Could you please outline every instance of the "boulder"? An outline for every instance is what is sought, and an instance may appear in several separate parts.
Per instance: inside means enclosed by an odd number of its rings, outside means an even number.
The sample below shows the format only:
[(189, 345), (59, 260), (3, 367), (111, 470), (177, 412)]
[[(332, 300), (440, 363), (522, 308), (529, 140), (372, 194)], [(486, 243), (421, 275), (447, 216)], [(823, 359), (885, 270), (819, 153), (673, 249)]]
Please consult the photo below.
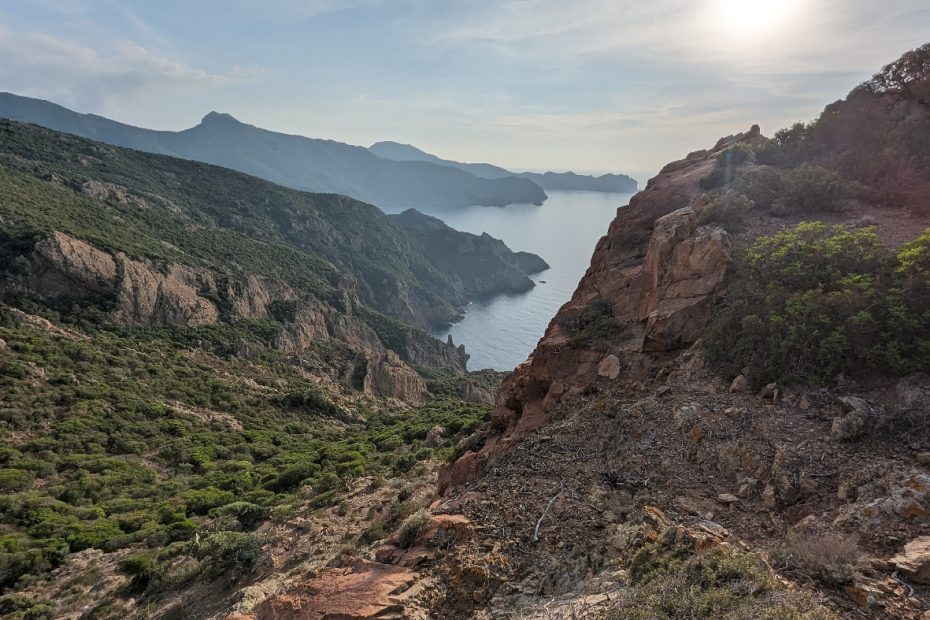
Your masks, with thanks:
[(831, 430), (831, 435), (834, 440), (841, 441), (851, 441), (859, 438), (865, 434), (871, 421), (871, 407), (864, 399), (857, 397), (844, 397), (839, 400), (845, 411), (844, 415), (836, 418), (833, 423)]
[(619, 375), (621, 368), (620, 361), (616, 355), (611, 354), (604, 358), (600, 363), (598, 367), (598, 375), (613, 380)]
[(892, 564), (902, 573), (915, 582), (922, 584), (930, 584), (930, 536), (923, 536), (915, 539), (905, 545), (903, 552), (897, 555), (891, 559)]
[(427, 433), (425, 440), (426, 447), (431, 448), (439, 447), (443, 442), (443, 436), (445, 433), (445, 428), (438, 426), (433, 426)]
[(353, 558), (343, 558), (337, 566), (323, 570), (319, 574), (267, 599), (244, 617), (256, 620), (288, 620), (349, 618), (360, 620), (391, 617), (396, 619), (415, 615), (408, 593), (418, 577), (411, 569)]
[(735, 377), (730, 386), (729, 391), (732, 393), (747, 393), (750, 387), (747, 378), (742, 374), (740, 374)]

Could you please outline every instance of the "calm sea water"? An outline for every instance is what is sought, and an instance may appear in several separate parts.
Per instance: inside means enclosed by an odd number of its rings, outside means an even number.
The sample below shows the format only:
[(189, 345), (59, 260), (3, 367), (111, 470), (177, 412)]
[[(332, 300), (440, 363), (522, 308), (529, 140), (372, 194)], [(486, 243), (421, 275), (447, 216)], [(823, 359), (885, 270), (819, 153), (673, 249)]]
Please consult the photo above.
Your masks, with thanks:
[(528, 205), (512, 205), (505, 208), (483, 207), (479, 206), (432, 213), (454, 228), (478, 234), (486, 232), (505, 241), (512, 250), (534, 252), (550, 263), (551, 269), (531, 277), (537, 284), (530, 292), (517, 295), (504, 295), (471, 303), (463, 320), (433, 334), (444, 340), (450, 333), (456, 344), (464, 344), (471, 357), (468, 365), (470, 370), (484, 369), (509, 370), (525, 360), (532, 351), (558, 309), (569, 300), (589, 264), (597, 240), (605, 233), (618, 208), (627, 204), (633, 194), (609, 194), (593, 192), (570, 192), (548, 191), (549, 198), (542, 206)]

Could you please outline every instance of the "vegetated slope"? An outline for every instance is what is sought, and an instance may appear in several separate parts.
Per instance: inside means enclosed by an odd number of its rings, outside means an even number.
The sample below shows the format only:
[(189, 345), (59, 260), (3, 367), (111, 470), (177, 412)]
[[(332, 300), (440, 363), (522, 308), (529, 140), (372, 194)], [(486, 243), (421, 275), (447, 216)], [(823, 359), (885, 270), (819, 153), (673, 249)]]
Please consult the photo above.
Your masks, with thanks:
[(211, 112), (195, 127), (179, 132), (157, 131), (133, 127), (94, 115), (82, 115), (48, 102), (0, 92), (0, 117), (35, 124), (114, 145), (221, 165), (299, 190), (344, 194), (389, 210), (399, 210), (413, 207), (423, 209), (480, 205), (502, 206), (513, 203), (538, 203), (546, 199), (545, 193), (531, 181), (513, 178), (483, 179), (457, 169), (425, 162), (398, 162), (379, 158), (366, 149), (329, 140), (313, 139), (273, 132), (242, 123), (227, 114)]
[(444, 272), (458, 274), (465, 291), (495, 293), (522, 292), (532, 288), (533, 282), (527, 278), (527, 274), (534, 274), (548, 269), (549, 265), (537, 255), (524, 252), (512, 252), (504, 242), (485, 233), (478, 235), (458, 231), (446, 225), (440, 220), (414, 210), (409, 210), (397, 215), (390, 215), (389, 219), (403, 227), (423, 243), (432, 261)]
[[(382, 313), (392, 311), (375, 296), (365, 299), (364, 287), (396, 287), (392, 303), (411, 302), (405, 288), (426, 290), (424, 282), (459, 293), (458, 275), (444, 275), (427, 259), (423, 245), (373, 207), (342, 196), (304, 194), (222, 168), (110, 146), (5, 120), (0, 125), (0, 449), (0, 616), (14, 618), (89, 617), (225, 617), (247, 584), (274, 579), (300, 562), (309, 570), (325, 565), (345, 544), (363, 544), (366, 512), (345, 517), (349, 501), (391, 507), (408, 483), (423, 486), (436, 459), (452, 451), (455, 440), (484, 423), (497, 377), (492, 373), (465, 374), (465, 350), (437, 340)], [(397, 500), (383, 521), (390, 527), (415, 505)], [(311, 523), (327, 532), (308, 545), (292, 543)]]
[[(19, 198), (33, 205), (34, 215), (19, 211), (19, 219), (46, 230), (58, 230), (109, 246), (118, 237), (128, 245), (119, 248), (136, 258), (177, 259), (195, 266), (198, 261), (225, 262), (224, 269), (278, 278), (292, 286), (303, 287), (323, 298), (337, 288), (342, 273), (351, 275), (359, 298), (373, 309), (420, 328), (442, 324), (459, 315), (458, 309), (469, 297), (496, 291), (499, 283), (472, 280), (468, 288), (462, 285), (461, 273), (439, 269), (424, 244), (373, 206), (342, 196), (301, 193), (215, 166), (108, 146), (32, 126), (2, 120), (0, 142), (4, 173), (29, 186)], [(36, 208), (29, 195), (42, 192), (41, 183), (60, 186), (49, 191), (58, 196), (62, 185), (71, 189), (70, 202), (95, 199), (108, 202), (104, 212), (127, 221), (113, 220), (107, 229), (80, 214), (87, 207), (75, 206), (64, 219)], [(164, 242), (183, 248), (183, 253), (173, 252)], [(126, 229), (126, 223), (138, 229), (134, 234)], [(532, 284), (524, 277), (523, 287)]]
[(572, 172), (515, 173), (495, 165), (483, 163), (465, 163), (443, 159), (423, 151), (413, 146), (389, 141), (374, 143), (368, 150), (383, 158), (399, 161), (424, 161), (458, 168), (481, 178), (496, 179), (508, 177), (516, 177), (530, 180), (545, 190), (581, 190), (605, 192), (634, 193), (637, 189), (637, 182), (631, 177), (621, 174), (605, 174), (598, 177), (591, 175), (579, 175)]

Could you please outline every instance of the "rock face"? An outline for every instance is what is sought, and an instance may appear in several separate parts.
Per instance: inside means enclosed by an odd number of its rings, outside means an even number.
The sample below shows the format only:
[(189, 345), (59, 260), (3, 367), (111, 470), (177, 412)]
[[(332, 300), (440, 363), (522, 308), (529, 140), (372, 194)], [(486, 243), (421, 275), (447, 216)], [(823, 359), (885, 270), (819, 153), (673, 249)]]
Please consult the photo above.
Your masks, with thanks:
[(397, 354), (389, 350), (381, 354), (375, 355), (366, 361), (362, 383), (362, 389), (364, 393), (377, 397), (392, 397), (408, 402), (419, 402), (425, 399), (428, 393), (425, 380), (401, 360)]
[(914, 581), (921, 584), (930, 584), (930, 537), (924, 536), (916, 539), (905, 545), (903, 552), (891, 560), (897, 569)]
[(341, 284), (341, 310), (311, 297), (300, 298), (294, 290), (281, 283), (252, 276), (221, 286), (211, 272), (179, 264), (158, 265), (129, 258), (123, 253), (110, 254), (84, 241), (56, 231), (50, 238), (39, 241), (23, 259), (23, 266), (0, 282), (0, 288), (48, 300), (61, 299), (90, 301), (110, 309), (113, 320), (132, 325), (174, 325), (195, 326), (212, 324), (222, 320), (217, 300), (222, 299), (229, 320), (267, 318), (275, 302), (287, 302), (293, 309), (270, 344), (286, 353), (299, 355), (319, 342), (334, 343), (353, 354), (342, 373), (367, 395), (379, 398), (394, 398), (408, 402), (421, 402), (428, 393), (425, 381), (407, 364), (463, 370), (468, 357), (463, 347), (441, 342), (415, 330), (407, 330), (397, 352), (386, 349), (375, 330), (353, 312), (359, 303), (352, 281)]
[(414, 616), (408, 605), (409, 596), (405, 596), (417, 579), (416, 572), (397, 566), (377, 563), (355, 558), (346, 558), (340, 567), (329, 568), (286, 593), (272, 597), (260, 605), (251, 614), (234, 616), (242, 620), (316, 620), (394, 618), (405, 618)]
[[(756, 125), (749, 132), (723, 139), (711, 150), (692, 153), (685, 159), (668, 165), (624, 208), (620, 208), (606, 235), (597, 244), (591, 264), (570, 301), (561, 308), (530, 357), (505, 379), (495, 402), (492, 424), (499, 434), (489, 439), (480, 453), (468, 453), (441, 474), (441, 489), (474, 476), (502, 445), (546, 423), (548, 412), (567, 394), (580, 391), (599, 381), (642, 379), (697, 340), (710, 319), (713, 305), (725, 288), (731, 254), (729, 234), (717, 227), (698, 227), (694, 211), (688, 206), (703, 194), (698, 182), (712, 169), (718, 152), (736, 143), (753, 143), (762, 139)], [(589, 334), (608, 334), (593, 340)]]

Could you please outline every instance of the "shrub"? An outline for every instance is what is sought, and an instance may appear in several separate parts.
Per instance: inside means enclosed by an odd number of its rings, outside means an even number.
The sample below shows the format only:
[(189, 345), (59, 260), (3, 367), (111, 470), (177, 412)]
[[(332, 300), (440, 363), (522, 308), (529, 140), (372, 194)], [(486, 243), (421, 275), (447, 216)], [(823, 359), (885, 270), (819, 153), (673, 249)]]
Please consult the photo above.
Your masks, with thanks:
[(930, 362), (930, 316), (925, 305), (911, 301), (904, 292), (905, 282), (915, 281), (911, 286), (924, 286), (926, 275), (921, 269), (904, 267), (908, 256), (923, 256), (922, 247), (929, 242), (919, 239), (896, 256), (887, 250), (872, 228), (833, 227), (816, 222), (805, 223), (759, 240), (738, 258), (735, 273), (723, 310), (717, 314), (705, 334), (704, 345), (709, 358), (733, 375), (748, 367), (747, 377), (755, 387), (772, 381), (821, 383), (842, 373), (853, 376), (874, 373), (905, 373)]
[(569, 346), (573, 348), (580, 348), (607, 341), (613, 340), (623, 333), (623, 326), (614, 318), (612, 306), (609, 301), (598, 298), (590, 303), (580, 311), (563, 319), (561, 324), (566, 331), (572, 335), (569, 340)]
[(421, 509), (406, 518), (401, 525), (398, 532), (398, 543), (401, 548), (408, 549), (414, 545), (418, 536), (428, 528), (432, 520), (430, 514), (425, 510)]
[(757, 207), (778, 216), (840, 211), (844, 206), (845, 201), (853, 197), (857, 190), (856, 186), (848, 181), (835, 170), (814, 164), (804, 164), (793, 169), (781, 170), (768, 166), (760, 166), (745, 172), (736, 185)]
[(212, 509), (209, 514), (211, 517), (234, 516), (244, 528), (250, 529), (258, 525), (258, 523), (267, 518), (270, 513), (270, 509), (248, 502), (241, 501), (231, 503), (221, 507)]
[(730, 190), (718, 195), (707, 198), (702, 208), (698, 211), (697, 218), (698, 225), (706, 225), (711, 224), (719, 226), (731, 233), (739, 233), (744, 229), (746, 213), (752, 208), (753, 203), (743, 194)]
[(235, 532), (223, 531), (208, 536), (201, 542), (197, 551), (197, 556), (206, 564), (209, 574), (214, 577), (231, 570), (238, 576), (242, 576), (259, 563), (263, 556), (259, 542), (254, 535)]
[(751, 145), (739, 143), (725, 149), (717, 155), (714, 168), (700, 182), (701, 188), (709, 190), (730, 185), (735, 179), (739, 168), (754, 159), (754, 153)]
[(855, 538), (832, 532), (802, 531), (789, 536), (777, 555), (778, 561), (788, 568), (801, 572), (827, 585), (838, 587), (851, 583), (854, 577), (853, 570), (859, 556), (858, 542)]
[(637, 552), (629, 565), (630, 585), (620, 590), (605, 617), (612, 620), (643, 620), (647, 618), (692, 618), (709, 619), (724, 618), (769, 619), (832, 618), (828, 611), (817, 608), (804, 596), (790, 592), (778, 582), (763, 561), (748, 553), (729, 547), (719, 548), (696, 554), (691, 544), (680, 542), (667, 532), (658, 542), (648, 544)]
[(4, 468), (0, 470), (0, 491), (18, 491), (27, 488), (32, 482), (34, 477), (30, 472), (19, 469)]

